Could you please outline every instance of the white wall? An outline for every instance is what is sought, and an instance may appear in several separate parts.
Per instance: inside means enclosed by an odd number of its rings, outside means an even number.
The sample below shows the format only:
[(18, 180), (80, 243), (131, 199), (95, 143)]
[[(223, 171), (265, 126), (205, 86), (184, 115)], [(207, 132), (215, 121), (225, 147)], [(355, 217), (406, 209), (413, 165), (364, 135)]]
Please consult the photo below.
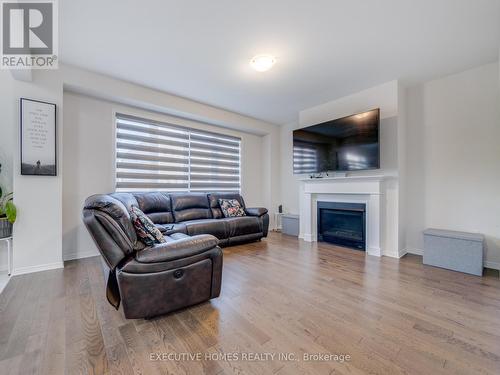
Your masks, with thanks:
[[(2, 171), (0, 175), (0, 185), (10, 191), (12, 189), (14, 142), (14, 129), (11, 125), (14, 120), (13, 117), (12, 102), (8, 100), (0, 100), (0, 112), (2, 121), (0, 121), (0, 164), (2, 164)], [(8, 98), (12, 91), (12, 79), (9, 71), (4, 70), (0, 70), (0, 82), (2, 83), (0, 86), (0, 98)]]
[(407, 149), (408, 145), (407, 124), (407, 94), (406, 89), (399, 81), (398, 88), (398, 130), (397, 132), (398, 178), (397, 182), (398, 186), (398, 209), (399, 215), (398, 224), (398, 256), (400, 257), (407, 253), (406, 235), (407, 217)]
[(281, 189), (281, 200), (280, 202), (283, 206), (283, 212), (295, 214), (299, 214), (299, 189), (300, 185), (297, 176), (293, 174), (293, 142), (292, 133), (294, 129), (300, 128), (297, 121), (281, 126), (280, 137), (280, 161)]
[(87, 71), (63, 64), (60, 69), (63, 76), (65, 89), (90, 96), (134, 107), (204, 122), (226, 128), (261, 135), (266, 135), (278, 128), (277, 125), (212, 106), (174, 95), (103, 75)]
[(407, 129), (407, 233), (406, 238), (408, 250), (420, 254), (423, 247), (422, 230), (428, 227), (483, 233), (486, 237), (487, 250), (486, 259), (488, 266), (498, 268), (500, 264), (500, 109), (499, 68), (497, 62), (429, 82), (408, 90), (407, 97), (408, 116)]
[[(67, 91), (64, 94), (64, 122), (65, 126), (64, 139), (65, 148), (63, 157), (65, 162), (63, 185), (63, 259), (73, 259), (97, 254), (97, 250), (81, 220), (83, 201), (92, 194), (110, 192), (114, 191), (114, 114), (118, 112), (142, 117), (216, 132), (221, 131), (219, 127), (135, 108)], [(242, 193), (248, 206), (264, 206), (270, 203), (267, 183), (271, 180), (262, 173), (265, 160), (262, 149), (267, 149), (262, 136), (232, 130), (224, 129), (224, 134), (241, 137), (242, 141)]]
[[(4, 193), (12, 190), (13, 180), (13, 169), (14, 141), (15, 137), (14, 133), (14, 129), (11, 125), (14, 121), (11, 101), (7, 100), (0, 100), (0, 164), (2, 164), (2, 171), (0, 174), (0, 186), (4, 189)], [(12, 90), (12, 80), (9, 71), (4, 70), (0, 70), (0, 98), (8, 98)], [(0, 244), (0, 271), (3, 271), (7, 269), (7, 246), (3, 240)]]
[(295, 129), (342, 117), (380, 107), (381, 112), (380, 133), (380, 148), (381, 166), (379, 170), (349, 172), (348, 175), (378, 175), (393, 176), (386, 183), (384, 211), (385, 229), (382, 240), (382, 250), (385, 255), (400, 256), (404, 247), (403, 236), (399, 233), (404, 227), (400, 221), (399, 211), (400, 207), (399, 202), (401, 198), (398, 179), (400, 165), (398, 153), (401, 153), (399, 128), (405, 124), (399, 112), (399, 102), (401, 98), (401, 87), (397, 81), (393, 81), (304, 110), (299, 112), (299, 121), (282, 126), (280, 135), (281, 147), (280, 157), (281, 161), (282, 191), (281, 196), (285, 212), (299, 214), (299, 198), (300, 184), (299, 179), (308, 176), (304, 175), (297, 176), (293, 174), (293, 144), (292, 133)]
[(500, 177), (499, 171), (500, 161), (500, 90), (499, 63), (493, 63), (406, 89), (398, 85), (397, 90), (391, 89), (392, 82), (378, 87), (379, 95), (370, 95), (374, 88), (300, 112), (300, 121), (285, 125), (281, 129), (281, 153), (282, 201), (286, 212), (298, 213), (299, 202), (298, 197), (299, 183), (293, 174), (292, 161), (292, 130), (304, 126), (380, 106), (383, 113), (397, 113), (397, 130), (384, 131), (384, 121), (381, 124), (382, 173), (392, 172), (395, 160), (398, 177), (397, 183), (387, 192), (389, 205), (388, 210), (396, 210), (400, 218), (389, 226), (397, 227), (399, 256), (405, 251), (421, 254), (423, 247), (422, 229), (433, 227), (483, 233), (486, 237), (486, 266), (494, 268), (500, 268)]
[(280, 134), (281, 147), (280, 156), (281, 163), (280, 167), (282, 179), (282, 201), (285, 212), (298, 214), (299, 210), (298, 203), (299, 178), (307, 175), (297, 176), (293, 174), (293, 143), (292, 134), (293, 130), (307, 126), (365, 111), (376, 108), (381, 108), (381, 126), (380, 131), (381, 153), (381, 166), (380, 170), (349, 172), (348, 175), (398, 175), (398, 169), (398, 93), (399, 87), (397, 81), (392, 81), (381, 85), (301, 111), (299, 115), (299, 120), (282, 126)]
[[(263, 142), (261, 136), (278, 133), (278, 126), (218, 108), (76, 68), (60, 65), (60, 69), (51, 71), (34, 71), (32, 80), (27, 82), (14, 79), (11, 73), (4, 71), (0, 72), (1, 111), (0, 116), (0, 144), (3, 153), (10, 156), (12, 184), (18, 209), (18, 220), (14, 226), (14, 275), (59, 267), (63, 266), (63, 219), (64, 223), (64, 248), (74, 255), (89, 255), (88, 243), (76, 222), (81, 218), (75, 214), (81, 210), (82, 198), (85, 194), (113, 190), (109, 163), (104, 164), (100, 150), (113, 150), (113, 144), (108, 142), (112, 121), (109, 105), (104, 106), (97, 104), (105, 98), (119, 104), (156, 112), (158, 116), (175, 114), (207, 123), (207, 127), (218, 126), (228, 133), (232, 131), (254, 134), (246, 137), (243, 154), (250, 162), (243, 160), (245, 173), (244, 192), (250, 205), (268, 201), (272, 212), (276, 197), (272, 195), (276, 188), (263, 188), (262, 179), (270, 177), (262, 173), (262, 154), (273, 152), (266, 149), (271, 144)], [(21, 176), (19, 170), (19, 97), (26, 97), (56, 103), (58, 107), (58, 177)], [(99, 100), (85, 102), (82, 109), (70, 99), (67, 104), (75, 115), (73, 124), (68, 125), (69, 133), (65, 132), (66, 126), (63, 120), (63, 94), (64, 88), (87, 94), (95, 95)], [(269, 174), (276, 169), (279, 162), (277, 158), (270, 161)], [(65, 154), (66, 142), (73, 150)], [(0, 256), (0, 269), (4, 267), (4, 261)], [(16, 76), (27, 77), (31, 75), (19, 74)], [(91, 165), (93, 170), (94, 176), (89, 171)], [(89, 150), (88, 145), (96, 146)], [(63, 190), (63, 178), (66, 184)]]
[(58, 138), (58, 155), (62, 155), (62, 82), (58, 71), (35, 71), (32, 81), (27, 82), (15, 80), (9, 72), (2, 72), (0, 86), (9, 88), (8, 92), (2, 98), (2, 106), (6, 112), (2, 112), (2, 139), (4, 134), (9, 137), (12, 144), (9, 152), (12, 156), (12, 172), (14, 200), (18, 210), (18, 217), (14, 227), (14, 238), (13, 267), (16, 274), (31, 272), (43, 269), (57, 268), (62, 266), (62, 161), (59, 156), (58, 176), (54, 177), (42, 176), (20, 176), (19, 128), (19, 101), (21, 97), (41, 100), (57, 104)]
[[(405, 213), (406, 239), (408, 250), (418, 252), (422, 247), (421, 229), (432, 226), (485, 233), (487, 240), (487, 260), (491, 266), (500, 265), (500, 206), (498, 190), (500, 157), (499, 70), (498, 64), (491, 64), (409, 89), (406, 98), (401, 98), (401, 89), (397, 83), (389, 83), (378, 92), (375, 88), (302, 112), (298, 121), (279, 128), (271, 124), (111, 78), (65, 66), (56, 71), (35, 71), (32, 82), (22, 82), (13, 79), (9, 72), (0, 71), (0, 148), (11, 169), (10, 175), (19, 211), (19, 219), (14, 228), (14, 271), (20, 273), (61, 266), (64, 222), (64, 248), (69, 252), (84, 254), (88, 241), (81, 232), (78, 215), (84, 197), (95, 192), (113, 190), (109, 160), (104, 163), (102, 158), (109, 158), (109, 151), (102, 154), (98, 151), (114, 147), (109, 142), (109, 124), (112, 120), (111, 106), (139, 107), (162, 116), (173, 114), (187, 116), (192, 112), (192, 118), (241, 133), (252, 133), (242, 150), (251, 163), (244, 165), (244, 193), (250, 205), (262, 202), (273, 212), (279, 203), (283, 203), (286, 211), (298, 213), (298, 182), (292, 171), (291, 131), (298, 127), (380, 106), (384, 120), (397, 116), (397, 121), (383, 122), (381, 132), (383, 173), (396, 172), (400, 175), (404, 167), (407, 173), (405, 208), (400, 205), (403, 194), (397, 195), (394, 209)], [(58, 103), (59, 177), (20, 176), (19, 171), (19, 97), (26, 97)], [(407, 104), (407, 134), (401, 133), (402, 115), (401, 102), (406, 99)], [(65, 95), (63, 104), (63, 87), (77, 92), (94, 95), (95, 99), (73, 94)], [(96, 151), (88, 153), (83, 144), (94, 144)], [(70, 111), (70, 117), (62, 115), (67, 103)], [(63, 121), (63, 117), (73, 119), (68, 127)], [(67, 143), (72, 149), (61, 157)], [(96, 138), (94, 132), (105, 135), (103, 139)], [(102, 104), (104, 99), (117, 104)], [(2, 183), (10, 183), (6, 174)], [(401, 156), (402, 148), (408, 151)]]
[(65, 146), (63, 156), (64, 160), (63, 181), (63, 256), (65, 260), (78, 258), (98, 254), (97, 250), (86, 230), (81, 219), (82, 206), (85, 199), (92, 194), (110, 192), (114, 190), (113, 167), (114, 134), (113, 127), (113, 113), (109, 103), (72, 95), (65, 92), (63, 96), (65, 129), (63, 142)]
[(281, 187), (280, 152), (281, 148), (280, 139), (280, 129), (278, 127), (262, 138), (263, 142), (262, 163), (261, 171), (262, 175), (262, 183), (264, 187), (264, 197), (265, 195), (264, 207), (269, 208), (270, 224), (270, 230), (275, 228), (274, 213), (278, 212), (278, 206), (281, 202)]

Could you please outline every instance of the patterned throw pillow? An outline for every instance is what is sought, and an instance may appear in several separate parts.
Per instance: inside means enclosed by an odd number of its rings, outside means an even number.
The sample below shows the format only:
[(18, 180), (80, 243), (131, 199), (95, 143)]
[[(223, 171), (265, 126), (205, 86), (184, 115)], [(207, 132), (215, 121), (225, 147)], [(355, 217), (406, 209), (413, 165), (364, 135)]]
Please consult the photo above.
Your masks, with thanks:
[(218, 201), (224, 217), (237, 217), (246, 216), (245, 212), (239, 201), (236, 199), (219, 199)]
[(154, 246), (154, 244), (162, 243), (166, 242), (162, 233), (156, 228), (154, 224), (138, 207), (132, 206), (130, 213), (131, 220), (133, 224), (138, 237), (141, 242), (148, 246)]

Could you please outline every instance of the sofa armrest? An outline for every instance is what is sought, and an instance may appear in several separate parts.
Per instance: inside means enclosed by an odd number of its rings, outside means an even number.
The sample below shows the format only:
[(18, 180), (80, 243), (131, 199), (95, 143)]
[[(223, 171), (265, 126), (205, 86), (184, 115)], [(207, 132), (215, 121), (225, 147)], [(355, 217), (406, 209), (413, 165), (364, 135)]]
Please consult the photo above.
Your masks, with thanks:
[(152, 263), (172, 261), (196, 255), (213, 248), (218, 245), (218, 239), (211, 235), (207, 234), (203, 234), (159, 244), (152, 247), (149, 247), (137, 252), (135, 258), (138, 262), (145, 263)]
[(268, 211), (266, 208), (258, 207), (260, 208), (246, 208), (245, 211), (248, 216), (255, 216), (260, 217), (269, 212)]
[(89, 196), (85, 201), (83, 211), (96, 211), (108, 215), (109, 219), (112, 219), (123, 232), (124, 236), (128, 237), (131, 246), (137, 250), (137, 239), (135, 230), (130, 218), (130, 216), (124, 204), (118, 200), (108, 195), (102, 194)]

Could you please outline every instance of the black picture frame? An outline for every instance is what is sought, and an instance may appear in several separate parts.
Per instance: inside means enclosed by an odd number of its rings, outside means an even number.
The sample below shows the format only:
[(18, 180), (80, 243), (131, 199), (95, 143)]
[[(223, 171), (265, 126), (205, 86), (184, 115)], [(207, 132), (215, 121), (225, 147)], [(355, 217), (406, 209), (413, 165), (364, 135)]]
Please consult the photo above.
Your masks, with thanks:
[[(57, 105), (54, 103), (46, 102), (38, 100), (26, 98), (20, 98), (20, 167), (21, 175), (40, 176), (57, 176), (58, 163), (57, 162)], [(24, 110), (25, 106), (28, 102), (33, 103), (37, 103), (46, 106), (51, 106), (53, 111), (53, 124), (47, 124), (48, 126), (52, 125), (49, 131), (53, 131), (53, 150), (47, 150), (47, 155), (53, 154), (53, 164), (47, 164), (43, 161), (39, 159), (35, 162), (27, 162), (25, 159), (26, 147), (28, 146), (24, 144), (25, 121), (24, 114)], [(50, 133), (48, 137), (51, 137)]]

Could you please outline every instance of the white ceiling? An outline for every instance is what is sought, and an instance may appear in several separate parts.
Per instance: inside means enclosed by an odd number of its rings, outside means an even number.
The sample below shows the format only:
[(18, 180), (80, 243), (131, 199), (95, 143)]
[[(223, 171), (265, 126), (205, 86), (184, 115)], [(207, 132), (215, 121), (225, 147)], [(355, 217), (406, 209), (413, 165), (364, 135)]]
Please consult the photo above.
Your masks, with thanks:
[[(253, 0), (153, 0), (145, 1), (61, 0), (60, 5), (60, 20), (61, 60), (66, 63), (279, 124), (295, 120), (300, 110), (394, 79), (400, 79), (410, 84), (462, 70), (498, 59), (500, 40), (500, 0)], [(248, 63), (253, 56), (262, 52), (276, 55), (277, 62), (273, 69), (265, 73), (253, 72)]]

